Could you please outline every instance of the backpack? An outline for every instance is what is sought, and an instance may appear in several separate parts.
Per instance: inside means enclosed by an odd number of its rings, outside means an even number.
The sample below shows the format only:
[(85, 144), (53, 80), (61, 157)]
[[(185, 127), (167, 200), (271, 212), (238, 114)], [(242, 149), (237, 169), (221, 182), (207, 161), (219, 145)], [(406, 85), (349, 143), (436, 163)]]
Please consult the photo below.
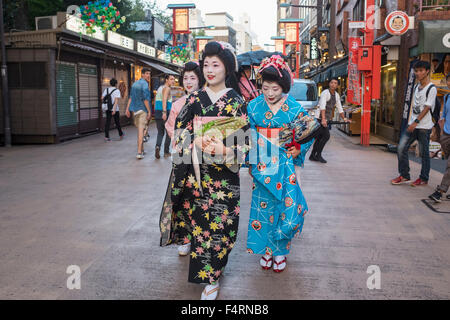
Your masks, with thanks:
[[(431, 109), (430, 111), (434, 125), (435, 126), (439, 126), (440, 115), (441, 109), (441, 103), (437, 96), (436, 95), (435, 102), (435, 103), (433, 111)], [(426, 100), (428, 100), (428, 96), (432, 88), (435, 88), (435, 85), (433, 84), (428, 87), (426, 94)], [(416, 84), (415, 88), (414, 86), (414, 93), (415, 91), (415, 90), (419, 84)]]
[[(103, 99), (103, 104), (107, 106), (107, 109), (103, 111), (112, 111), (114, 105), (113, 104), (111, 96), (113, 92), (117, 90), (118, 89), (115, 89), (110, 92), (109, 93), (107, 88), (107, 94)], [(104, 107), (103, 109), (105, 109)]]

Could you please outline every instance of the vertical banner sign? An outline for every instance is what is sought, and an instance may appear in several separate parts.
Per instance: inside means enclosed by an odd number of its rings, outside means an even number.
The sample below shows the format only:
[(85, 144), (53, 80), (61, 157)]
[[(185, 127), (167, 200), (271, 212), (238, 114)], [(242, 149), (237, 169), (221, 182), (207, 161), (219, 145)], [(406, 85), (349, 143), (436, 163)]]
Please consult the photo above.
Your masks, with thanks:
[(403, 111), (402, 124), (401, 122), (400, 136), (402, 135), (404, 131), (407, 127), (408, 121), (411, 105), (413, 94), (413, 90), (416, 78), (415, 77), (414, 66), (417, 62), (419, 60), (415, 60), (410, 63), (410, 69), (408, 76), (408, 80), (405, 91), (405, 99)]
[(189, 23), (188, 17), (189, 19), (188, 10), (190, 10), (186, 8), (184, 9), (176, 9), (175, 12), (175, 26), (174, 24), (175, 30), (173, 30), (177, 33), (188, 33), (189, 31), (189, 27), (188, 23)]
[(313, 60), (317, 60), (318, 58), (318, 46), (316, 37), (311, 39), (310, 52), (310, 59)]
[(296, 23), (287, 23), (285, 24), (286, 28), (286, 35), (285, 37), (286, 43), (297, 43), (298, 41), (297, 36), (297, 32), (298, 24)]
[(351, 103), (356, 105), (360, 105), (362, 103), (361, 98), (361, 82), (360, 73), (358, 69), (358, 50), (362, 43), (362, 39), (358, 37), (349, 37), (349, 52), (348, 81), (347, 100)]

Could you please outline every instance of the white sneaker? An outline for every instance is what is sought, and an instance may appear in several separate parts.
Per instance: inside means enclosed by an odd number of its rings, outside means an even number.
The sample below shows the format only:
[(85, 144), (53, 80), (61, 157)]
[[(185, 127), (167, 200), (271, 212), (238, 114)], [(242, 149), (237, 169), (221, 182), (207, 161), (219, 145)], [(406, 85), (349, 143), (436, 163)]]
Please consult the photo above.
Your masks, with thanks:
[(190, 253), (191, 243), (187, 243), (189, 244), (185, 244), (178, 247), (178, 254), (181, 256), (185, 256), (189, 254)]
[(282, 256), (275, 256), (274, 259), (273, 271), (277, 273), (283, 272), (287, 264), (287, 259), (285, 256), (281, 255)]
[(201, 300), (216, 300), (220, 287), (218, 280), (215, 285), (207, 285), (203, 291), (201, 296)]
[(137, 159), (139, 160), (144, 159), (144, 153), (138, 153), (136, 156)]

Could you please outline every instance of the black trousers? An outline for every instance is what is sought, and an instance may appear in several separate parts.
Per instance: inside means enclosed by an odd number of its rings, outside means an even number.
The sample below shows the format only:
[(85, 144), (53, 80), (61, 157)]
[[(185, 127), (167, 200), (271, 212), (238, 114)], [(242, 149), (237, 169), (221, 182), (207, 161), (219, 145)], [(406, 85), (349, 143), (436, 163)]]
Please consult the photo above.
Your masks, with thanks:
[(326, 144), (330, 138), (330, 136), (329, 127), (324, 127), (322, 125), (317, 134), (316, 138), (311, 155), (315, 157), (323, 155), (322, 154), (322, 152)]
[(156, 146), (160, 148), (161, 148), (163, 138), (165, 137), (164, 149), (164, 153), (170, 153), (171, 138), (170, 137), (167, 133), (165, 128), (165, 124), (167, 120), (165, 121), (162, 119), (155, 119), (158, 133), (157, 132), (157, 137)]
[(112, 115), (112, 111), (106, 111), (105, 133), (105, 137), (108, 138), (109, 138), (109, 133), (112, 117), (114, 118), (115, 123), (117, 130), (118, 128), (119, 136), (120, 136), (124, 135), (123, 134), (120, 123), (120, 115), (118, 111), (115, 112), (114, 116)]

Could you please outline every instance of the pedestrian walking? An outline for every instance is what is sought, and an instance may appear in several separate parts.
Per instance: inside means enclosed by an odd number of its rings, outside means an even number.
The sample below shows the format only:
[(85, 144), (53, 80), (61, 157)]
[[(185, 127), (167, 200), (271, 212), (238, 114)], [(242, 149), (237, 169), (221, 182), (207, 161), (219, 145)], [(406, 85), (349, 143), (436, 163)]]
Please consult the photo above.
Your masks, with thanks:
[(101, 99), (103, 103), (102, 106), (103, 112), (104, 110), (106, 114), (105, 131), (105, 142), (111, 141), (109, 134), (110, 127), (112, 118), (114, 118), (114, 121), (119, 134), (120, 140), (122, 140), (124, 135), (120, 125), (119, 100), (121, 98), (121, 94), (117, 87), (117, 80), (113, 78), (110, 81), (110, 87), (106, 88), (103, 92)]
[(317, 134), (315, 142), (309, 160), (313, 161), (317, 161), (323, 163), (327, 163), (327, 161), (323, 158), (322, 153), (324, 148), (326, 144), (330, 138), (330, 131), (331, 127), (327, 122), (332, 120), (334, 110), (337, 108), (340, 116), (345, 122), (351, 122), (345, 117), (343, 108), (341, 103), (340, 96), (337, 91), (339, 84), (339, 79), (333, 77), (329, 82), (329, 88), (323, 91), (320, 97), (319, 103), (319, 107), (315, 115), (320, 122), (322, 126)]
[[(443, 194), (447, 193), (450, 186), (450, 122), (450, 94), (444, 95), (444, 104), (443, 111), (439, 125), (441, 130), (440, 141), (442, 150), (447, 160), (447, 167), (442, 179), (441, 184), (437, 186), (435, 192), (428, 197), (436, 202), (441, 202)], [(447, 86), (450, 90), (450, 73), (446, 75)]]
[(283, 271), (287, 265), (287, 256), (290, 252), (292, 237), (302, 231), (304, 218), (308, 208), (300, 186), (300, 169), (303, 165), (306, 153), (312, 144), (312, 140), (298, 147), (292, 146), (286, 149), (284, 145), (279, 143), (279, 133), (284, 127), (307, 114), (306, 110), (292, 97), (288, 95), (293, 81), (293, 75), (287, 63), (279, 56), (273, 56), (262, 61), (259, 71), (262, 81), (262, 94), (250, 102), (248, 106), (249, 121), (257, 144), (253, 146), (250, 155), (250, 165), (249, 172), (253, 179), (253, 187), (247, 245), (248, 252), (254, 254), (261, 254), (260, 266), (267, 271), (273, 267), (273, 271), (278, 273)]
[(144, 158), (144, 148), (143, 144), (145, 127), (151, 118), (151, 111), (150, 107), (151, 101), (149, 86), (151, 71), (148, 69), (144, 68), (141, 73), (142, 74), (142, 78), (134, 83), (131, 88), (130, 98), (127, 105), (126, 114), (129, 119), (132, 111), (134, 115), (134, 123), (138, 130), (137, 139), (137, 153), (136, 157), (139, 161)]
[(436, 102), (437, 90), (430, 80), (430, 63), (426, 61), (419, 61), (414, 65), (415, 76), (419, 83), (415, 85), (413, 92), (412, 107), (411, 105), (408, 123), (408, 127), (401, 136), (397, 151), (399, 176), (391, 181), (392, 185), (397, 185), (410, 182), (410, 172), (408, 152), (411, 145), (414, 141), (418, 140), (420, 153), (422, 160), (422, 164), (420, 177), (411, 184), (411, 186), (420, 186), (428, 184), (430, 169), (430, 156), (429, 151), (430, 135), (434, 124), (432, 116)]
[(155, 99), (155, 119), (157, 127), (157, 137), (155, 151), (155, 156), (158, 160), (160, 157), (160, 153), (161, 145), (165, 135), (164, 153), (164, 157), (170, 157), (170, 147), (171, 141), (170, 136), (166, 134), (165, 124), (167, 120), (171, 109), (172, 103), (171, 87), (173, 86), (175, 81), (175, 76), (166, 74), (165, 77), (165, 81), (164, 85), (160, 86), (157, 91)]
[(196, 62), (191, 61), (185, 64), (184, 68), (181, 74), (181, 81), (180, 85), (184, 87), (184, 89), (187, 94), (180, 98), (173, 104), (168, 118), (165, 124), (166, 131), (172, 142), (173, 147), (175, 143), (174, 132), (177, 130), (176, 125), (176, 120), (181, 110), (184, 106), (186, 104), (186, 100), (189, 95), (203, 87), (204, 82), (204, 78), (201, 73), (200, 65)]
[[(244, 101), (237, 90), (237, 81), (235, 75), (237, 65), (234, 53), (225, 44), (210, 41), (205, 47), (201, 62), (201, 67), (208, 86), (191, 94), (176, 120), (178, 130), (182, 130), (176, 139), (174, 158), (176, 154), (181, 161), (174, 168), (164, 202), (161, 218), (161, 245), (178, 244), (190, 245), (189, 282), (207, 284), (201, 295), (202, 300), (215, 300), (219, 290), (219, 280), (227, 264), (228, 257), (235, 244), (238, 230), (240, 207), (240, 192), (239, 163), (243, 162), (248, 145), (238, 139), (222, 140), (219, 136), (210, 134), (218, 131), (223, 132), (233, 129), (233, 132), (247, 129), (248, 124)], [(199, 158), (199, 179), (195, 172), (193, 158), (196, 154)], [(183, 210), (175, 211), (172, 204), (183, 203)], [(225, 145), (224, 140), (236, 142), (231, 145)], [(195, 148), (201, 151), (197, 155)], [(218, 125), (225, 122), (227, 126)]]
[[(176, 128), (176, 119), (181, 110), (185, 105), (188, 96), (197, 91), (203, 85), (204, 81), (199, 64), (195, 62), (187, 62), (181, 74), (181, 84), (184, 88), (187, 94), (176, 101), (173, 105), (168, 119), (165, 125), (168, 134), (171, 138), (175, 149), (176, 136), (174, 139), (174, 132), (180, 133), (181, 130)], [(184, 239), (187, 235), (192, 234), (193, 229), (192, 228), (191, 222), (186, 214), (183, 214), (183, 201), (176, 203), (172, 203), (171, 212), (177, 213), (179, 215), (167, 217), (167, 221), (171, 220), (173, 225), (172, 233), (171, 237), (174, 239), (183, 239), (178, 241), (183, 243), (178, 248), (178, 254), (181, 256), (186, 256), (190, 254), (191, 244), (190, 243), (184, 243)], [(177, 172), (177, 164), (173, 163), (173, 168), (170, 176), (171, 178), (175, 170)], [(169, 197), (173, 191), (171, 186), (170, 185), (167, 193)], [(166, 218), (163, 209), (161, 216), (162, 220)], [(166, 233), (165, 237), (171, 236), (167, 233)]]

